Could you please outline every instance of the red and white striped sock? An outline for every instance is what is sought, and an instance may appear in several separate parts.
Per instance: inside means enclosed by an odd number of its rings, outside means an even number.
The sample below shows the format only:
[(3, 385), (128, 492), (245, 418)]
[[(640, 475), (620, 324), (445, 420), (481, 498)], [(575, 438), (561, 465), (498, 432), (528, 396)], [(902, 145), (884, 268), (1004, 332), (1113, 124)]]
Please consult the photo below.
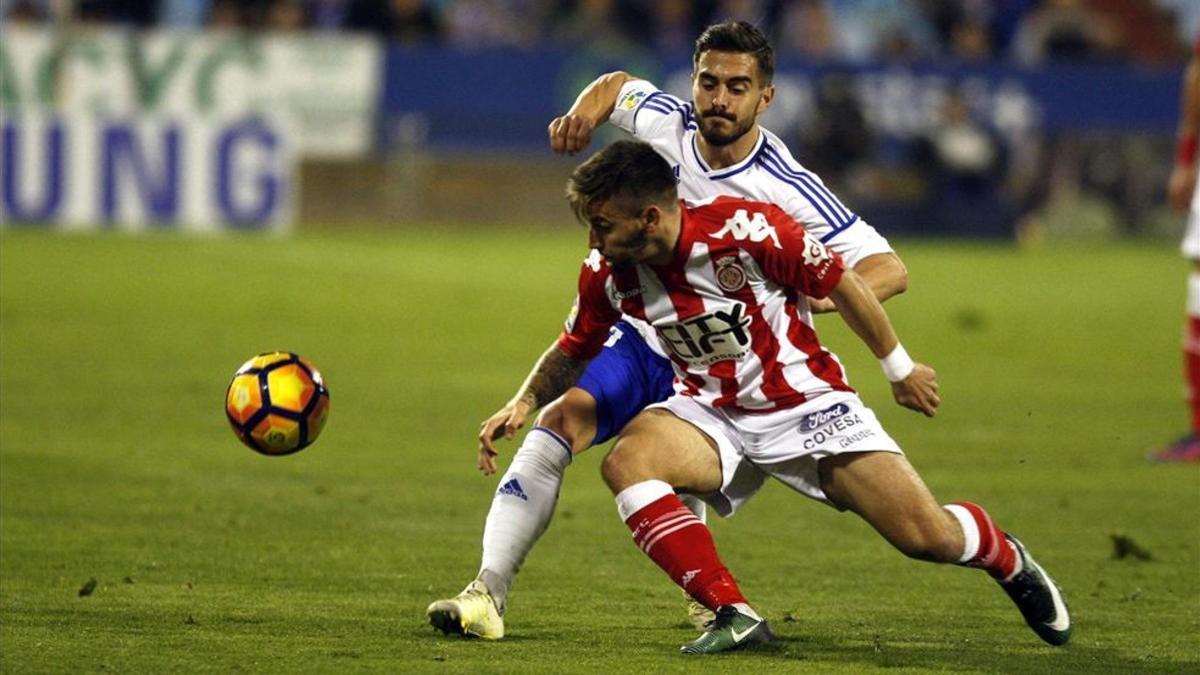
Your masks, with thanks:
[(958, 562), (963, 565), (981, 568), (999, 581), (1007, 581), (1021, 571), (1021, 561), (1015, 550), (1005, 537), (1003, 532), (992, 520), (983, 508), (970, 502), (956, 502), (943, 507), (958, 520), (963, 529), (965, 543), (963, 553)]
[(747, 602), (729, 571), (720, 560), (710, 531), (680, 500), (669, 485), (662, 481), (652, 480), (638, 483), (622, 491), (616, 498), (619, 513), (632, 532), (634, 541), (669, 577), (700, 603), (714, 611), (720, 606)]
[(1187, 320), (1183, 342), (1183, 354), (1187, 399), (1192, 413), (1192, 432), (1200, 438), (1200, 273), (1194, 272), (1189, 276), (1187, 302)]

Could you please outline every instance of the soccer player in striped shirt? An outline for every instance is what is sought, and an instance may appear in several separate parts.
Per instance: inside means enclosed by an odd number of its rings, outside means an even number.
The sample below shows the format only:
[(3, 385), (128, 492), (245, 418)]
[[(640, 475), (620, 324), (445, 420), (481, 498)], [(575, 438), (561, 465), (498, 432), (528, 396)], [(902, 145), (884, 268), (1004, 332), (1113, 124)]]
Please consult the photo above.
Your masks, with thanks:
[[(776, 204), (852, 266), (881, 302), (907, 288), (906, 270), (884, 237), (850, 210), (794, 158), (780, 139), (757, 123), (773, 100), (774, 53), (764, 34), (744, 21), (711, 25), (697, 40), (694, 56), (693, 101), (686, 102), (622, 71), (603, 75), (585, 88), (569, 111), (549, 124), (550, 145), (555, 152), (573, 154), (587, 147), (594, 129), (607, 121), (651, 144), (672, 165), (683, 199), (697, 204), (725, 194)], [(478, 466), (486, 475), (496, 472), (497, 438), (512, 438), (535, 409), (545, 406), (501, 479), (485, 524), (479, 576), (458, 596), (432, 603), (426, 613), (438, 629), (494, 639), (503, 636), (507, 592), (523, 561), (550, 522), (563, 475), (574, 454), (610, 440), (643, 408), (670, 395), (673, 375), (667, 358), (646, 324), (628, 316), (615, 326), (606, 346), (577, 384), (556, 401), (514, 399), (481, 425)], [(713, 616), (693, 603), (692, 618), (699, 627)], [(832, 301), (813, 301), (816, 311), (832, 311)], [(688, 504), (703, 518), (703, 504), (692, 499)]]
[(940, 506), (902, 452), (850, 386), (838, 359), (821, 344), (813, 327), (808, 298), (832, 298), (842, 318), (877, 357), (899, 404), (932, 417), (940, 404), (934, 370), (909, 358), (883, 309), (864, 281), (833, 251), (775, 205), (725, 197), (692, 208), (680, 200), (671, 166), (645, 143), (625, 140), (609, 146), (578, 167), (568, 182), (568, 198), (578, 218), (588, 226), (591, 253), (581, 268), (576, 306), (553, 350), (545, 355), (519, 393), (550, 401), (571, 386), (607, 341), (610, 327), (628, 315), (648, 323), (669, 356), (675, 375), (673, 394), (664, 402), (652, 404), (625, 427), (601, 469), (638, 547), (694, 598), (717, 614), (703, 635), (680, 648), (686, 654), (714, 653), (773, 639), (765, 620), (755, 612), (718, 556), (708, 528), (678, 499), (677, 491), (697, 495), (724, 516), (731, 515), (771, 477), (806, 496), (859, 515), (904, 554), (915, 559), (980, 567), (1000, 583), (1036, 634), (1051, 645), (1066, 644), (1072, 628), (1062, 592), (1019, 540), (1000, 529), (980, 506), (966, 501)]
[(1200, 183), (1198, 179), (1197, 159), (1200, 134), (1200, 38), (1197, 38), (1183, 79), (1181, 109), (1178, 126), (1176, 160), (1168, 184), (1168, 199), (1171, 206), (1180, 211), (1190, 211), (1181, 248), (1183, 255), (1190, 260), (1192, 267), (1188, 281), (1183, 349), (1184, 375), (1191, 416), (1191, 431), (1168, 446), (1151, 452), (1150, 458), (1157, 461), (1178, 462), (1200, 462)]

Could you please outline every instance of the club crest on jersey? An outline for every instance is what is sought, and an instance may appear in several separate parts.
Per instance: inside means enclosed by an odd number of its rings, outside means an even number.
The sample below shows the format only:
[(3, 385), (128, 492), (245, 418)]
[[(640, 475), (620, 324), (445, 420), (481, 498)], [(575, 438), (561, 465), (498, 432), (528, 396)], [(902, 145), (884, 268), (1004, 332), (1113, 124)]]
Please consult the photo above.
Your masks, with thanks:
[(707, 366), (722, 360), (741, 360), (750, 350), (751, 338), (749, 330), (751, 318), (745, 315), (745, 303), (734, 302), (725, 306), (685, 320), (655, 323), (655, 328), (663, 344), (670, 348), (674, 355), (693, 366)]
[(739, 260), (735, 257), (725, 257), (716, 261), (716, 269), (715, 274), (718, 285), (727, 292), (736, 292), (745, 286), (747, 279), (746, 273)]
[(744, 209), (738, 209), (731, 218), (727, 219), (723, 227), (711, 236), (716, 239), (721, 239), (730, 236), (736, 241), (744, 241), (748, 239), (756, 244), (769, 238), (777, 249), (783, 249), (776, 230), (767, 220), (764, 214), (756, 212), (751, 215)]
[(646, 96), (646, 92), (638, 90), (629, 92), (622, 98), (618, 104), (619, 107), (625, 110), (634, 110)]

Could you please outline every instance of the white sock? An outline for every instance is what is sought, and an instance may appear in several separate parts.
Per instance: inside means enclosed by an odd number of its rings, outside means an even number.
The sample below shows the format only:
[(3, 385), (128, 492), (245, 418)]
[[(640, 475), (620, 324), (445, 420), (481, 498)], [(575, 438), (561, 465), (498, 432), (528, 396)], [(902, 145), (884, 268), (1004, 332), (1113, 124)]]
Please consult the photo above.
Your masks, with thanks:
[(757, 620), (762, 620), (762, 617), (749, 605), (745, 603), (737, 603), (733, 605), (738, 611), (744, 615), (749, 616)]
[(479, 579), (486, 584), (502, 613), (508, 589), (529, 552), (548, 526), (553, 514), (565, 470), (571, 460), (570, 446), (563, 437), (539, 425), (528, 433), (501, 480), (486, 520), (482, 541), (483, 549)]
[(652, 479), (634, 484), (626, 488), (616, 495), (615, 499), (619, 516), (623, 522), (627, 522), (631, 516), (650, 504), (666, 496), (674, 493), (673, 488), (666, 482)]
[(978, 554), (981, 538), (979, 528), (974, 518), (966, 508), (956, 504), (949, 504), (942, 507), (956, 518), (962, 528), (964, 537), (964, 549), (957, 561), (961, 564), (968, 562)]
[(698, 497), (686, 493), (682, 493), (677, 495), (684, 504), (702, 523), (707, 523), (707, 514), (706, 503)]

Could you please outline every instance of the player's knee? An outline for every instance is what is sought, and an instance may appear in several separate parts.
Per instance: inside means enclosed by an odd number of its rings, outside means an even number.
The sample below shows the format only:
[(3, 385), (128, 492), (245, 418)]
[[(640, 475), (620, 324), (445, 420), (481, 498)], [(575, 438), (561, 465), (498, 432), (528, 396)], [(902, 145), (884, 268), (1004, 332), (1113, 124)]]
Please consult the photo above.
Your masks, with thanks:
[(640, 452), (634, 444), (620, 440), (605, 457), (601, 464), (601, 474), (604, 481), (615, 494), (634, 484), (647, 480), (659, 478), (654, 469), (652, 462), (648, 462), (646, 453)]
[(548, 429), (567, 439), (565, 414), (562, 397), (552, 402), (543, 408), (540, 412), (537, 419), (536, 424), (541, 427)]
[(596, 408), (595, 399), (583, 389), (571, 388), (568, 392), (545, 407), (538, 416), (537, 424), (554, 432), (566, 440), (571, 445), (573, 453), (577, 453), (590, 446), (596, 434)]

